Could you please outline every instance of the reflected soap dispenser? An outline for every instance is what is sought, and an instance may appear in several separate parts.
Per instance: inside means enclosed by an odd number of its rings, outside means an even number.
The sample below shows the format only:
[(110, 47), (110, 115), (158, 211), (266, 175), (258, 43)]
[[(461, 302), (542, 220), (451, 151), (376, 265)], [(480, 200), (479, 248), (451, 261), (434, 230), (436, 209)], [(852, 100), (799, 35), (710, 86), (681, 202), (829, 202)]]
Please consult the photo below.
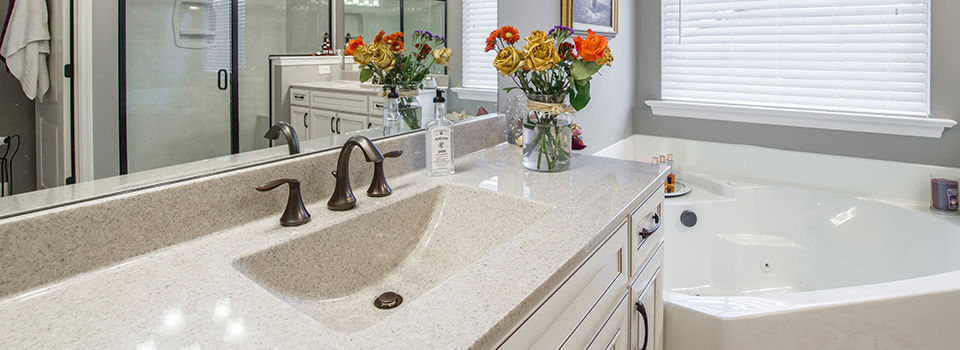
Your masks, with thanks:
[(387, 96), (387, 100), (383, 108), (383, 122), (385, 126), (391, 126), (398, 123), (400, 119), (399, 112), (399, 95), (397, 92), (396, 87), (390, 86), (390, 91)]
[(445, 100), (442, 89), (437, 89), (434, 100), (435, 112), (435, 118), (427, 124), (426, 138), (426, 171), (428, 176), (441, 176), (454, 174), (454, 159), (452, 125), (454, 124), (446, 118), (446, 109)]

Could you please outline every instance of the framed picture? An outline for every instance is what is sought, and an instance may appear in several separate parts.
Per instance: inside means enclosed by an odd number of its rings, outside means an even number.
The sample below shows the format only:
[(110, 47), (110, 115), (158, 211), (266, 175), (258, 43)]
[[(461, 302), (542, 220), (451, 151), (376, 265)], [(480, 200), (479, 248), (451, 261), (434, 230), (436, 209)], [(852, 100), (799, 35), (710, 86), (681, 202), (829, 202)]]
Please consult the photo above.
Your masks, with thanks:
[(578, 33), (585, 33), (587, 29), (591, 29), (598, 34), (603, 34), (611, 36), (616, 34), (618, 30), (618, 6), (619, 0), (561, 0), (561, 24), (573, 29)]

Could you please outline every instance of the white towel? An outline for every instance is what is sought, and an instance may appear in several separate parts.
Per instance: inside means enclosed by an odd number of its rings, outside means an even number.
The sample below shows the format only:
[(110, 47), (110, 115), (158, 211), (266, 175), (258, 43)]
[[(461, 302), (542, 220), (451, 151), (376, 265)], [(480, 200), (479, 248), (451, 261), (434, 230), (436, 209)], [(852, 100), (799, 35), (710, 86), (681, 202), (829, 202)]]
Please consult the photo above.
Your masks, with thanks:
[(0, 53), (6, 60), (7, 67), (14, 76), (20, 80), (22, 88), (27, 97), (42, 102), (44, 94), (49, 90), (49, 75), (47, 63), (47, 58), (50, 53), (50, 35), (48, 25), (48, 14), (46, 0), (17, 0), (14, 5), (3, 42), (0, 46)]

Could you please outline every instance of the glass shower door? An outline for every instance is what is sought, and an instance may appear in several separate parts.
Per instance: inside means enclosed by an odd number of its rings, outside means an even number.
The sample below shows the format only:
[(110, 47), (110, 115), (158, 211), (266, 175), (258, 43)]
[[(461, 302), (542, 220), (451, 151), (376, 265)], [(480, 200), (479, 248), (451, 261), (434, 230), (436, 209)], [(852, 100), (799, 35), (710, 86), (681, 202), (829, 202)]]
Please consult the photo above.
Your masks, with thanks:
[(129, 173), (231, 154), (231, 93), (229, 84), (231, 71), (232, 15), (232, 0), (126, 0), (125, 9), (126, 24), (125, 53), (126, 127), (127, 168)]

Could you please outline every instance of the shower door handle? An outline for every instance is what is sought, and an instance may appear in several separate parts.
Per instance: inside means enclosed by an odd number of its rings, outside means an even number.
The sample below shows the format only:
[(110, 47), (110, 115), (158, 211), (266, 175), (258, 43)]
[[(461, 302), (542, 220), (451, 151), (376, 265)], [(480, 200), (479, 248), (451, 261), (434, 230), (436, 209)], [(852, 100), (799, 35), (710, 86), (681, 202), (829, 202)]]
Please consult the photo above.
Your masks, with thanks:
[(647, 229), (645, 228), (641, 229), (640, 235), (642, 239), (646, 239), (658, 231), (661, 226), (661, 219), (658, 213), (654, 213), (652, 217), (654, 221), (655, 225), (652, 229)]
[(228, 74), (227, 70), (221, 68), (218, 72), (218, 86), (219, 90), (227, 90), (228, 86)]

